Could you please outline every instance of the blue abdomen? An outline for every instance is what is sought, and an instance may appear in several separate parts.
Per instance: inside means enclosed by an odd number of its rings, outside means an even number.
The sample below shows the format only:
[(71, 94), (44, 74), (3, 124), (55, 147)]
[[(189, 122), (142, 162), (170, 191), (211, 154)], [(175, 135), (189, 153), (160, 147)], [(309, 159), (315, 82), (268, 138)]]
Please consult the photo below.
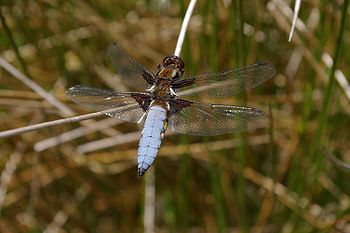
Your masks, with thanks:
[(154, 105), (156, 106), (151, 106), (148, 112), (145, 122), (144, 127), (142, 131), (138, 149), (138, 178), (142, 177), (143, 175), (153, 163), (155, 159), (162, 141), (162, 133), (164, 133), (166, 126), (165, 122), (166, 120), (166, 110), (160, 106)]

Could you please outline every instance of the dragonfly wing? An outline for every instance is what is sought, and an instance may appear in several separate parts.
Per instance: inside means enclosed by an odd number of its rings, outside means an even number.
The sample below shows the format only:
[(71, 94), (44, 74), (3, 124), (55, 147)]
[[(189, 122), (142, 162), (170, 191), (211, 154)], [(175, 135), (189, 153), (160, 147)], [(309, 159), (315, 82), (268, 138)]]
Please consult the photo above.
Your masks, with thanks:
[[(256, 108), (227, 105), (213, 104), (194, 102), (183, 100), (178, 103), (172, 104), (174, 106), (180, 106), (178, 111), (170, 116), (169, 121), (169, 126), (171, 130), (179, 133), (192, 135), (205, 136), (217, 135), (234, 132), (250, 130), (267, 126), (269, 123), (269, 118), (267, 114)], [(175, 100), (176, 103), (179, 100)]]
[(150, 71), (137, 62), (132, 58), (120, 47), (115, 43), (113, 43), (108, 47), (107, 52), (111, 62), (117, 73), (123, 77), (125, 82), (130, 85), (140, 89), (144, 90), (153, 84), (155, 78), (151, 71)]
[(110, 110), (106, 115), (120, 119), (125, 121), (138, 123), (141, 118), (148, 107), (151, 101), (150, 97), (147, 93), (133, 92), (117, 92), (115, 91), (96, 88), (80, 85), (71, 88), (66, 91), (66, 95), (72, 100), (77, 103), (88, 108), (99, 111)]
[(230, 96), (238, 93), (255, 87), (261, 84), (267, 80), (271, 78), (276, 75), (276, 70), (273, 65), (263, 62), (265, 63), (258, 63), (239, 68), (217, 73), (208, 73), (186, 78), (178, 81), (180, 84), (177, 86), (181, 86), (181, 83), (186, 83), (185, 87), (180, 87), (177, 92), (179, 96), (192, 96), (213, 97), (217, 97)]

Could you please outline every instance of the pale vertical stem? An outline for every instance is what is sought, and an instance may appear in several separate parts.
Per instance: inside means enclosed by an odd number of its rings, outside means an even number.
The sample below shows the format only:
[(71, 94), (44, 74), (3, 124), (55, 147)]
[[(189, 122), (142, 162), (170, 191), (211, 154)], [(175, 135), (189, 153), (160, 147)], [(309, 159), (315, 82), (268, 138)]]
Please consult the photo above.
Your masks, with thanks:
[(193, 10), (197, 1), (198, 0), (191, 0), (191, 1), (188, 7), (183, 21), (179, 35), (177, 42), (176, 48), (174, 54), (175, 55), (179, 57), (181, 52), (182, 47), (186, 33)]
[[(155, 216), (155, 201), (156, 197), (155, 182), (155, 176), (154, 169), (152, 166), (147, 173), (145, 179), (145, 190), (144, 213), (144, 233), (153, 233), (155, 228), (155, 224), (154, 220)], [(181, 51), (186, 33), (193, 10), (197, 1), (198, 0), (191, 0), (186, 12), (180, 31), (175, 50), (174, 55), (180, 56)]]
[(296, 25), (296, 23), (298, 16), (300, 8), (301, 2), (301, 0), (296, 0), (295, 3), (294, 9), (294, 13), (293, 17), (291, 30), (290, 32), (288, 41), (290, 42), (292, 38), (293, 33)]
[(150, 168), (146, 174), (145, 179), (145, 196), (144, 217), (144, 233), (154, 233), (155, 223), (154, 225), (155, 213), (155, 178), (154, 167), (150, 167)]

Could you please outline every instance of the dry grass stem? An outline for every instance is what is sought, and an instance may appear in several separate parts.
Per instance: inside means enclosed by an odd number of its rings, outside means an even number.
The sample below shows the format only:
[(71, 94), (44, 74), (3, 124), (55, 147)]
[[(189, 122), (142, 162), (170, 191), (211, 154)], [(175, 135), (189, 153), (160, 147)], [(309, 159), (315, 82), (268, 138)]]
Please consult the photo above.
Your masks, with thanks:
[(28, 126), (20, 128), (4, 131), (0, 132), (0, 138), (3, 138), (25, 133), (37, 130), (46, 128), (60, 125), (69, 123), (78, 122), (98, 117), (110, 112), (112, 110), (108, 110), (104, 111), (93, 113), (78, 116), (72, 117), (56, 120), (46, 122)]

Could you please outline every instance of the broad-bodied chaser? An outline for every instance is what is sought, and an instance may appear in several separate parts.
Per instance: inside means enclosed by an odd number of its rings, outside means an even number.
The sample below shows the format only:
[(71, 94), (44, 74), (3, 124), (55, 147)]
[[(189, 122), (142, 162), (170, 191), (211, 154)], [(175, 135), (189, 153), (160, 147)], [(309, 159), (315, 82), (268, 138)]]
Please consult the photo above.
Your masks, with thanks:
[(166, 130), (168, 127), (177, 133), (193, 135), (216, 135), (265, 127), (269, 124), (269, 117), (262, 111), (257, 108), (207, 103), (194, 101), (189, 97), (220, 97), (229, 96), (255, 87), (276, 75), (276, 69), (269, 63), (262, 62), (238, 68), (216, 73), (208, 73), (187, 77), (183, 76), (184, 72), (184, 63), (182, 59), (174, 55), (165, 57), (161, 65), (157, 66), (158, 70), (156, 75), (138, 63), (124, 52), (115, 42), (108, 49), (108, 54), (114, 67), (127, 83), (137, 88), (143, 92), (125, 92), (102, 89), (80, 85), (70, 88), (66, 93), (71, 100), (86, 107), (96, 110), (110, 110), (107, 115), (126, 121), (144, 124), (138, 149), (138, 170), (137, 175), (140, 179), (155, 160)]

